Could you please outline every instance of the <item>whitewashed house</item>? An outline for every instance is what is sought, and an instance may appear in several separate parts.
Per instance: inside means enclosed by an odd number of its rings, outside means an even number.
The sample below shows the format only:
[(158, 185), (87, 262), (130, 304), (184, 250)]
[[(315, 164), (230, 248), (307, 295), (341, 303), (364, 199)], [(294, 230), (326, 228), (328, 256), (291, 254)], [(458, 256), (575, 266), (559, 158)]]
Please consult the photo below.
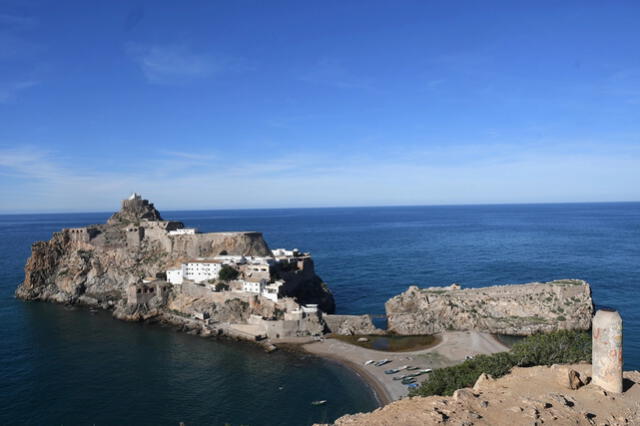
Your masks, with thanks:
[(170, 284), (178, 285), (182, 284), (184, 275), (184, 265), (181, 265), (180, 267), (167, 270), (166, 272), (167, 280)]
[(265, 285), (262, 290), (261, 295), (266, 298), (274, 302), (278, 302), (280, 288), (285, 282), (280, 280), (273, 283)]
[(197, 260), (191, 260), (183, 265), (184, 269), (184, 278), (194, 281), (194, 282), (199, 283), (212, 279), (217, 279), (222, 266), (222, 262), (215, 260), (199, 259)]
[(243, 281), (243, 285), (242, 290), (245, 292), (258, 294), (262, 293), (263, 290), (266, 284), (266, 280), (261, 280), (257, 282), (249, 281)]
[(195, 228), (184, 228), (180, 229), (177, 229), (169, 231), (168, 234), (169, 236), (178, 235), (193, 235), (197, 233), (197, 229)]
[(299, 256), (300, 254), (299, 250), (296, 248), (292, 249), (294, 250), (288, 250), (283, 248), (273, 249), (272, 252), (273, 256), (278, 257), (292, 257)]
[(208, 259), (197, 259), (195, 260), (191, 260), (177, 268), (173, 268), (166, 271), (167, 281), (173, 284), (182, 284), (183, 280), (190, 280), (199, 283), (218, 278), (222, 265), (220, 261)]

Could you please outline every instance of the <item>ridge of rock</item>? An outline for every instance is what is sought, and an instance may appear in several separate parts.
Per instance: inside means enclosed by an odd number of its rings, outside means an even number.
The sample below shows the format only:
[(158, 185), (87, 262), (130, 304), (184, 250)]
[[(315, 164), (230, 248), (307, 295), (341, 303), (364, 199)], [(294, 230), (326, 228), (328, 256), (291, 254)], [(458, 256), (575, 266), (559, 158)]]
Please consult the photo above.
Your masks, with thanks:
[(477, 330), (496, 334), (525, 335), (562, 329), (586, 330), (590, 328), (593, 309), (590, 285), (584, 280), (566, 279), (542, 283), (517, 284), (465, 289), (456, 284), (446, 287), (433, 287), (422, 289), (412, 285), (407, 291), (388, 300), (385, 305), (390, 330), (400, 334), (432, 334), (452, 330)]

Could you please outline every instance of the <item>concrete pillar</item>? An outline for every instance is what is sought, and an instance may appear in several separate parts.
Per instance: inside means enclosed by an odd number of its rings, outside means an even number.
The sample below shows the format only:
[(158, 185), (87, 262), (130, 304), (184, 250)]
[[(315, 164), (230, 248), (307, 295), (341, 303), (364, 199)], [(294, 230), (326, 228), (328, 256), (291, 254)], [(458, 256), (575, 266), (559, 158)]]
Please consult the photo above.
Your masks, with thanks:
[(622, 336), (622, 319), (618, 312), (612, 309), (602, 309), (597, 311), (592, 323), (592, 382), (609, 392), (622, 393), (623, 371)]

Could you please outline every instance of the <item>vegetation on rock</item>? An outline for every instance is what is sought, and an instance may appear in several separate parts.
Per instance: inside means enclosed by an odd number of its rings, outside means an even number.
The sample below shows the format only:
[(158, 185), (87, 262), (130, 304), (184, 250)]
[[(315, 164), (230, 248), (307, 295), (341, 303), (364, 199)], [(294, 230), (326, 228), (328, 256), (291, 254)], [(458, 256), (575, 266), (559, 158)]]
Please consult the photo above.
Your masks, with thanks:
[(220, 271), (219, 272), (219, 279), (223, 281), (228, 281), (236, 279), (238, 277), (239, 273), (237, 270), (232, 267), (228, 265), (223, 265)]
[(503, 352), (491, 355), (479, 355), (458, 365), (434, 370), (427, 380), (409, 394), (413, 396), (452, 395), (455, 390), (472, 386), (481, 374), (485, 373), (495, 378), (501, 377), (509, 372), (512, 367), (517, 366), (527, 367), (531, 366), (573, 363), (584, 361), (591, 362), (591, 337), (589, 332), (562, 330), (549, 333), (532, 335), (513, 345), (511, 352)]

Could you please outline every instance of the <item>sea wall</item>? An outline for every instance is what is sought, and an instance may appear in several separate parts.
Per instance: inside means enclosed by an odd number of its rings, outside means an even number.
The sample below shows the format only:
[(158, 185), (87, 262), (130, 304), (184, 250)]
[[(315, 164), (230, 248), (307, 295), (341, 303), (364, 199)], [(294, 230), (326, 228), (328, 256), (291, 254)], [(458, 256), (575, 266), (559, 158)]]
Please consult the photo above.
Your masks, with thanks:
[(468, 289), (461, 289), (456, 284), (449, 287), (434, 287), (423, 289), (413, 286), (403, 293), (387, 301), (385, 305), (389, 330), (401, 334), (432, 334), (452, 330), (475, 330), (498, 334), (517, 335), (525, 335), (562, 329), (586, 330), (590, 328), (593, 309), (590, 286), (586, 281), (570, 279), (541, 283), (496, 286)]

